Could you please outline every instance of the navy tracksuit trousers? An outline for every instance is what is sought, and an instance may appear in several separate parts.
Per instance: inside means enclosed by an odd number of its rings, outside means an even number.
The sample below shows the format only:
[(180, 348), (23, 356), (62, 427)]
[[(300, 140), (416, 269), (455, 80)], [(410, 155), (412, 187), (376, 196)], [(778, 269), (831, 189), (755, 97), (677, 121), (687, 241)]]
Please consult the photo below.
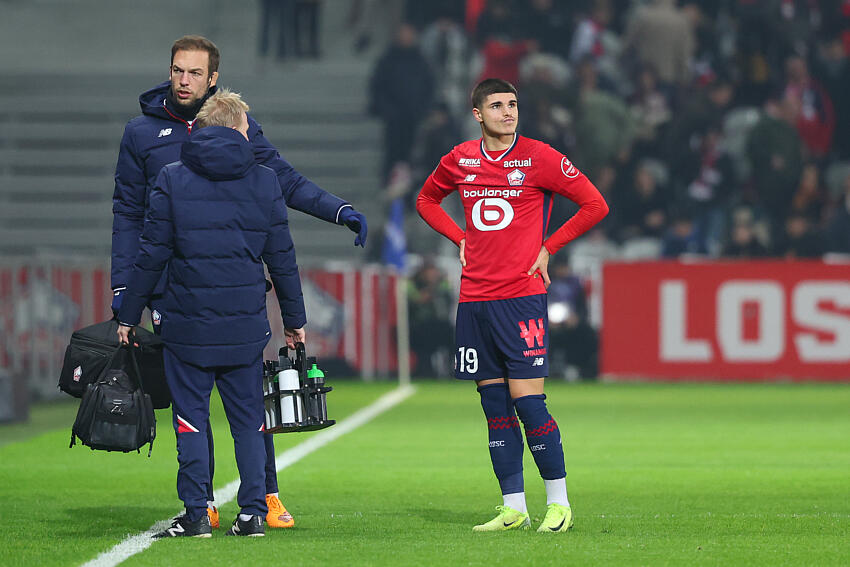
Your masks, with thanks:
[(231, 430), (240, 478), (237, 500), (242, 513), (265, 517), (267, 513), (265, 473), (266, 463), (266, 450), (263, 431), (264, 413), (262, 386), (262, 356), (250, 365), (240, 366), (199, 367), (181, 360), (166, 348), (164, 352), (165, 373), (172, 396), (173, 425), (177, 436), (178, 464), (177, 487), (178, 495), (184, 503), (189, 518), (192, 522), (206, 514), (207, 498), (211, 492), (210, 453), (207, 435), (209, 419), (209, 402), (213, 384), (217, 385)]
[[(265, 435), (264, 440), (266, 455), (265, 476), (266, 494), (279, 493), (276, 465), (276, 458), (273, 435)], [(209, 456), (209, 466), (210, 482), (208, 486), (207, 501), (214, 501), (214, 495), (212, 481), (215, 469), (214, 450), (214, 442), (213, 435), (207, 419), (206, 426), (206, 432), (208, 444)], [(153, 329), (155, 334), (159, 336), (161, 333), (161, 327), (156, 318), (152, 317)], [(162, 309), (157, 301), (152, 301), (148, 308), (152, 311)]]

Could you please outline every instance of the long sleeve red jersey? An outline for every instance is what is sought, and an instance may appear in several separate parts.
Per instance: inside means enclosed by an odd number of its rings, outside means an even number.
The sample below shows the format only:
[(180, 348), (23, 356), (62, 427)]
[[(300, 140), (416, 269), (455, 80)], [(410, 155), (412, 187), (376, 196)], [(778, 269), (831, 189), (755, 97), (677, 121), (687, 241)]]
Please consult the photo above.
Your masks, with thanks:
[[(517, 135), (512, 146), (497, 155), (486, 151), (481, 139), (468, 141), (457, 146), (442, 158), (439, 165), (426, 181), (417, 199), (417, 211), (430, 226), (457, 244), (465, 238), (465, 256), (467, 264), (462, 273), (460, 302), (506, 299), (546, 293), (542, 278), (527, 275), (543, 245), (552, 254), (599, 222), (609, 210), (605, 200), (593, 184), (563, 155), (544, 143)], [(579, 205), (580, 210), (544, 242), (552, 209), (552, 193), (563, 195)], [(462, 230), (439, 205), (453, 191), (458, 191), (464, 208), (466, 231)]]

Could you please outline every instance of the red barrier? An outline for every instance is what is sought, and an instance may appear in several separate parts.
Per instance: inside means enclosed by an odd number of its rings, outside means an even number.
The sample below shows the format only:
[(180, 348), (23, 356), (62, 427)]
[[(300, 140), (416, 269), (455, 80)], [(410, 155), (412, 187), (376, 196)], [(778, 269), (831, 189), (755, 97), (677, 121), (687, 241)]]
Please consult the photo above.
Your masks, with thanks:
[[(39, 396), (54, 395), (65, 347), (73, 330), (105, 320), (112, 316), (110, 308), (111, 295), (107, 262), (67, 262), (58, 261), (0, 262), (0, 371), (26, 380), (31, 390)], [(308, 354), (323, 360), (336, 359), (367, 379), (394, 374), (398, 368), (395, 331), (397, 323), (395, 291), (397, 278), (393, 271), (377, 266), (368, 266), (363, 268), (345, 267), (336, 270), (300, 269), (308, 321), (307, 328)], [(274, 292), (267, 294), (268, 313), (273, 335), (265, 354), (267, 358), (276, 358), (278, 347), (284, 345), (282, 324)]]
[(111, 316), (108, 266), (99, 262), (66, 262), (45, 260), (41, 261), (0, 263), (0, 372), (6, 372), (18, 380), (24, 379), (37, 396), (55, 395), (59, 369), (72, 330), (104, 320)]
[(832, 381), (850, 380), (850, 264), (835, 265), (814, 261), (760, 261), (687, 264), (671, 262), (607, 263), (603, 269), (602, 373), (616, 378), (749, 380), (797, 380), (812, 379)]

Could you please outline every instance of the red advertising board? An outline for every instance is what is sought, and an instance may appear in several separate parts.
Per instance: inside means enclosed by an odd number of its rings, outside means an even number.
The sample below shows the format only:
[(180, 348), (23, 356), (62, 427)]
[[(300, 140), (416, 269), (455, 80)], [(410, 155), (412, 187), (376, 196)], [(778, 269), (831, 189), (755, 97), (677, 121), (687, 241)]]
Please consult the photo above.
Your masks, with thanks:
[[(56, 382), (66, 346), (73, 330), (108, 319), (112, 316), (108, 263), (95, 261), (73, 263), (58, 261), (0, 262), (0, 374), (26, 379), (31, 390), (45, 397), (57, 393)], [(378, 266), (352, 267), (335, 269), (301, 269), (302, 289), (308, 316), (307, 337), (308, 353), (323, 362), (334, 360), (367, 378), (390, 376), (397, 371), (396, 329), (397, 325), (396, 296), (397, 277), (393, 271)], [(284, 344), (282, 322), (275, 293), (268, 293), (267, 304), (273, 335), (265, 354), (268, 359), (276, 358), (278, 347)]]
[(603, 310), (601, 366), (603, 374), (617, 378), (680, 380), (699, 379), (728, 380), (803, 380), (812, 379), (833, 381), (850, 380), (850, 264), (826, 264), (819, 261), (763, 261), (691, 263), (665, 262), (607, 263), (603, 269)]

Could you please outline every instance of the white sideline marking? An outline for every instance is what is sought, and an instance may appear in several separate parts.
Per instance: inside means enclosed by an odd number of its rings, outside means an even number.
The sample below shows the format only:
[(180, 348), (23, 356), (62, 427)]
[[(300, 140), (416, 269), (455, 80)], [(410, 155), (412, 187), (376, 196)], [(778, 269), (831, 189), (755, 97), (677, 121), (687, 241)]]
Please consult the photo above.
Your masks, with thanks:
[[(415, 391), (414, 387), (407, 385), (398, 388), (386, 394), (370, 405), (359, 410), (334, 426), (318, 432), (307, 440), (281, 453), (276, 459), (277, 470), (280, 471), (294, 464), (306, 456), (359, 427), (408, 398)], [(114, 567), (132, 556), (146, 550), (153, 542), (152, 535), (171, 526), (172, 518), (157, 522), (145, 532), (129, 536), (109, 550), (82, 565), (82, 567)], [(239, 480), (237, 479), (216, 491), (216, 504), (221, 507), (234, 499), (238, 490)]]

